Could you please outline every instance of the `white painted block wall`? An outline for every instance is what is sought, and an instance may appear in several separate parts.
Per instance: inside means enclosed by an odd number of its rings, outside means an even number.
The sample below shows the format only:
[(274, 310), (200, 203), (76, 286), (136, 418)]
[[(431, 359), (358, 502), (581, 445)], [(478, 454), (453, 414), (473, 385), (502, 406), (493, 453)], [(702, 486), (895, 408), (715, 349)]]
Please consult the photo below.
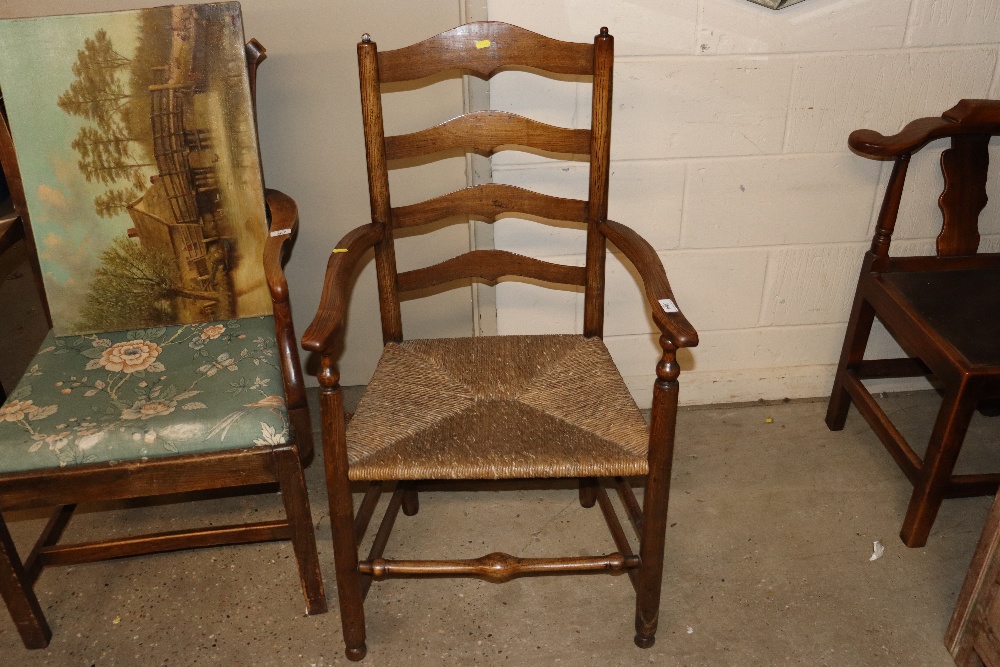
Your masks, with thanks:
[[(961, 99), (1000, 96), (997, 64), (1000, 41), (1000, 0), (809, 0), (777, 12), (740, 0), (489, 0), (489, 17), (565, 40), (590, 41), (602, 25), (608, 26), (616, 43), (610, 215), (640, 232), (659, 251), (681, 306), (701, 335), (701, 346), (682, 354), (681, 399), (686, 404), (820, 396), (828, 393), (863, 252), (867, 249), (889, 167), (849, 153), (846, 135), (862, 126), (890, 134), (915, 117), (939, 114)], [(654, 329), (631, 268), (614, 258), (609, 261), (606, 341), (639, 404), (649, 405), (658, 351)], [(491, 105), (566, 126), (589, 127), (590, 85), (571, 81), (537, 82), (520, 73), (504, 73), (492, 79)], [(575, 291), (556, 292), (507, 282), (497, 288), (499, 333), (580, 331), (583, 297)], [(943, 147), (937, 142), (915, 159), (893, 249), (898, 255), (929, 251), (940, 224), (935, 200), (942, 184), (935, 154)], [(564, 196), (586, 197), (586, 163), (546, 161), (528, 154), (507, 152), (493, 157), (494, 180)], [(583, 234), (574, 230), (509, 219), (496, 223), (496, 247), (568, 263), (583, 263)], [(982, 224), (985, 246), (1000, 247), (1000, 188), (994, 187)], [(874, 332), (870, 357), (899, 352), (883, 329)]]

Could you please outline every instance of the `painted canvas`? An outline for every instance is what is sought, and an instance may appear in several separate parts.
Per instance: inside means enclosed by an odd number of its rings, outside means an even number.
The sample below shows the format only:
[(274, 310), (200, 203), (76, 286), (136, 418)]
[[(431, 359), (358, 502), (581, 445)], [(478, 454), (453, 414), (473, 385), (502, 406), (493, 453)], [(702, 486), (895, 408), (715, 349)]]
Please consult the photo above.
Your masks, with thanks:
[(246, 66), (239, 3), (232, 2), (65, 16), (0, 21), (0, 87), (8, 113), (55, 331), (59, 335), (144, 328), (269, 314), (271, 306), (260, 260), (266, 233), (262, 182)]

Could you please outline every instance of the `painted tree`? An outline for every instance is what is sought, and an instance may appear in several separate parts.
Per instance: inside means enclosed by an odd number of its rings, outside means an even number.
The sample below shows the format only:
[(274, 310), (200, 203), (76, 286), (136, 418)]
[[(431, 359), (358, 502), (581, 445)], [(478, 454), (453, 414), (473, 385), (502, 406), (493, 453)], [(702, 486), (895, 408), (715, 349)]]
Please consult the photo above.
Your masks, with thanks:
[(95, 212), (102, 217), (111, 217), (123, 211), (125, 206), (140, 195), (145, 186), (146, 176), (144, 168), (154, 165), (147, 161), (146, 136), (134, 128), (144, 128), (148, 134), (148, 112), (144, 120), (135, 118), (133, 89), (129, 81), (131, 60), (116, 50), (106, 31), (101, 29), (85, 40), (71, 68), (75, 78), (56, 102), (64, 112), (91, 121), (80, 129), (70, 146), (80, 155), (77, 165), (87, 182), (95, 182), (110, 186), (118, 183), (119, 188), (111, 188), (94, 199)]
[(143, 167), (153, 166), (152, 163), (140, 163), (133, 153), (133, 139), (125, 136), (123, 126), (115, 125), (105, 132), (92, 126), (85, 126), (80, 129), (75, 139), (71, 142), (71, 146), (80, 156), (78, 167), (88, 182), (98, 182), (107, 185), (123, 181), (130, 183), (133, 188), (142, 188), (144, 184)]
[(89, 330), (109, 330), (173, 324), (176, 320), (176, 299), (183, 298), (216, 303), (220, 296), (216, 293), (186, 289), (182, 284), (179, 270), (173, 257), (126, 238), (118, 238), (101, 253), (101, 266), (95, 270), (81, 313), (79, 327)]
[(71, 67), (75, 79), (57, 101), (58, 106), (68, 114), (80, 116), (95, 123), (101, 129), (108, 130), (115, 121), (122, 122), (122, 115), (127, 115), (127, 103), (131, 95), (122, 78), (126, 73), (130, 61), (115, 50), (105, 30), (101, 29), (96, 32), (93, 38), (84, 39), (84, 49), (77, 51), (77, 58)]
[(110, 218), (124, 212), (128, 205), (137, 200), (142, 194), (142, 190), (130, 186), (125, 188), (110, 188), (102, 195), (97, 196), (94, 200), (95, 212), (99, 217)]

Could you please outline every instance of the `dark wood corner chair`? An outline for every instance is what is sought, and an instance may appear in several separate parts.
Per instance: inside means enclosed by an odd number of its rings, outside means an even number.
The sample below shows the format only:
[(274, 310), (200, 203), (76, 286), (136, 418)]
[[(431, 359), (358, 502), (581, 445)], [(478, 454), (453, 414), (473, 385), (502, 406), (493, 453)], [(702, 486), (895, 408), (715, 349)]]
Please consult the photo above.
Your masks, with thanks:
[[(273, 317), (259, 318), (260, 323), (235, 330), (273, 338), (268, 345), (277, 350), (279, 370), (269, 388), (281, 394), (245, 407), (250, 415), (253, 410), (284, 411), (290, 428), (286, 442), (228, 442), (216, 451), (146, 457), (32, 469), (0, 473), (0, 511), (54, 507), (53, 513), (27, 558), (20, 558), (2, 516), (0, 520), (0, 591), (26, 648), (37, 649), (47, 647), (52, 634), (32, 587), (45, 566), (69, 565), (194, 548), (291, 540), (308, 614), (324, 613), (327, 608), (302, 466), (312, 457), (312, 437), (282, 261), (298, 222), (295, 201), (276, 190), (265, 192), (270, 233), (265, 245), (263, 267), (273, 304)], [(260, 492), (259, 485), (274, 485), (280, 490), (287, 519), (181, 530), (72, 544), (58, 543), (78, 503), (148, 498), (203, 491), (233, 489)], [(0, 115), (0, 159), (11, 186), (15, 207), (28, 242), (34, 245), (29, 215), (7, 119)], [(252, 98), (254, 102), (257, 65), (266, 57), (264, 48), (254, 39), (245, 45)], [(0, 438), (0, 458), (33, 444), (31, 438), (22, 443)], [(198, 419), (176, 407), (181, 427)], [(16, 389), (5, 406), (8, 417), (18, 398)], [(41, 442), (58, 450), (61, 441)], [(64, 349), (74, 344), (72, 340), (62, 343)], [(218, 335), (217, 326), (208, 338)]]
[[(977, 220), (987, 201), (988, 148), (991, 136), (1000, 135), (1000, 101), (964, 100), (938, 118), (923, 118), (911, 122), (898, 133), (887, 137), (871, 130), (856, 130), (848, 140), (853, 151), (867, 158), (894, 162), (870, 250), (865, 255), (826, 417), (830, 430), (842, 430), (851, 403), (855, 405), (914, 486), (900, 534), (907, 547), (924, 546), (943, 499), (994, 494), (1000, 483), (1000, 473), (961, 475), (952, 474), (972, 415), (980, 401), (1000, 397), (1000, 254), (978, 252), (980, 237)], [(932, 256), (892, 257), (889, 249), (911, 156), (932, 140), (950, 137), (951, 145), (940, 157), (945, 186), (938, 200), (944, 222)], [(862, 383), (863, 379), (931, 376), (943, 385), (943, 400), (924, 457), (917, 455)], [(875, 316), (879, 319), (910, 357), (896, 359), (864, 360), (864, 353)]]
[[(359, 661), (366, 653), (363, 602), (372, 581), (396, 577), (476, 577), (496, 584), (527, 575), (606, 573), (627, 573), (636, 591), (635, 644), (652, 647), (657, 626), (678, 389), (677, 348), (697, 345), (697, 334), (678, 309), (659, 258), (651, 246), (628, 227), (607, 219), (613, 38), (603, 27), (592, 44), (560, 42), (502, 22), (466, 24), (409, 47), (381, 53), (366, 34), (358, 45), (362, 105), (373, 221), (350, 232), (330, 256), (319, 312), (303, 337), (304, 348), (319, 353), (323, 439), (338, 587), (347, 657)], [(587, 508), (599, 502), (617, 550), (605, 555), (556, 558), (522, 558), (495, 552), (473, 560), (389, 560), (381, 557), (400, 507), (407, 516), (418, 512), (418, 480), (478, 479), (579, 478), (580, 503)], [(505, 68), (528, 68), (553, 73), (593, 77), (592, 129), (563, 129), (501, 111), (472, 112), (412, 135), (384, 136), (380, 84), (421, 79), (448, 69), (487, 79)], [(399, 295), (457, 280), (478, 279), (491, 284), (511, 275), (579, 287), (586, 293), (583, 335), (509, 336), (403, 341)], [(488, 155), (513, 145), (560, 154), (590, 155), (589, 200), (554, 198), (504, 184), (479, 185), (409, 206), (391, 207), (387, 170), (390, 161), (456, 149)], [(397, 273), (393, 237), (396, 229), (418, 227), (460, 213), (492, 222), (505, 211), (580, 224), (587, 233), (586, 267), (558, 265), (500, 250), (475, 250), (427, 268)], [(602, 342), (606, 244), (610, 240), (640, 272), (655, 323), (661, 331), (662, 358), (656, 367), (651, 426), (647, 427)], [(336, 358), (352, 275), (368, 248), (374, 248), (385, 347), (380, 362), (352, 420), (346, 427)], [(384, 485), (395, 488), (367, 559), (359, 560), (358, 550)], [(606, 489), (617, 490), (640, 543), (633, 551)], [(350, 484), (359, 481), (370, 485), (357, 513), (353, 510)], [(642, 509), (626, 479), (632, 475), (646, 478)]]

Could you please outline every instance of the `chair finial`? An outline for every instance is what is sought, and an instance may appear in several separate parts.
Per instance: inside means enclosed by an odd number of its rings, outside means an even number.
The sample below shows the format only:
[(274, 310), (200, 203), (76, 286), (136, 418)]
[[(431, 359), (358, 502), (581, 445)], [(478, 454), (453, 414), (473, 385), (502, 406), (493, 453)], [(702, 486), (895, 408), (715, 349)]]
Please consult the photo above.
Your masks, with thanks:
[(361, 39), (362, 43), (371, 43), (371, 38), (369, 34), (368, 33), (364, 33)]
[(600, 35), (605, 36), (609, 35), (609, 29), (605, 26), (600, 28)]

